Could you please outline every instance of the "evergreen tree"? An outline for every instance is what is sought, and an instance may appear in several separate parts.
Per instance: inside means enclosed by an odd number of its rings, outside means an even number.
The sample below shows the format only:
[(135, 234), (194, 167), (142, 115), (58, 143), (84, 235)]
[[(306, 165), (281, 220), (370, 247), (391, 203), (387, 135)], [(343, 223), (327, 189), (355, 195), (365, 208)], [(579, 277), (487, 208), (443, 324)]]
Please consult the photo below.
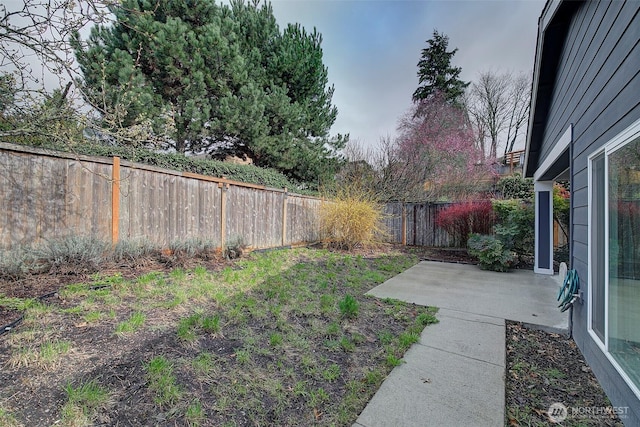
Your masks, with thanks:
[(427, 100), (434, 96), (435, 92), (439, 92), (443, 95), (446, 102), (457, 106), (461, 106), (461, 98), (470, 82), (465, 82), (459, 79), (461, 68), (452, 66), (450, 61), (458, 49), (447, 51), (449, 39), (446, 35), (438, 33), (438, 31), (434, 30), (432, 39), (427, 41), (429, 46), (422, 50), (422, 55), (418, 64), (418, 76), (420, 85), (413, 94), (413, 101)]
[(259, 0), (248, 4), (241, 0), (232, 1), (230, 5), (217, 6), (214, 0), (125, 0), (112, 10), (116, 18), (113, 26), (96, 26), (85, 44), (76, 33), (73, 41), (77, 58), (84, 76), (85, 97), (102, 111), (108, 125), (114, 127), (150, 123), (156, 135), (164, 136), (165, 145), (179, 152), (206, 153), (216, 157), (232, 154), (252, 157), (257, 165), (273, 167), (298, 180), (317, 181), (322, 172), (333, 170), (338, 162), (336, 154), (347, 139), (341, 136), (330, 138), (329, 131), (338, 113), (331, 103), (333, 88), (327, 86), (327, 70), (322, 63), (321, 36), (315, 32), (309, 34), (298, 26), (290, 26), (281, 34), (269, 3), (259, 6)]

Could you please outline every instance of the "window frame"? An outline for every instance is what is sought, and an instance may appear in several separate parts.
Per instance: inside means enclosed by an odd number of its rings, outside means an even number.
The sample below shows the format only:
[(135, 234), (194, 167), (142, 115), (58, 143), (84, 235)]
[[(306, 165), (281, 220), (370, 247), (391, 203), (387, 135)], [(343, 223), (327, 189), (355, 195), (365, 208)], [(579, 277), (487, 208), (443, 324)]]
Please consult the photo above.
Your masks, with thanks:
[[(640, 388), (631, 379), (609, 351), (609, 217), (609, 156), (628, 144), (640, 138), (640, 119), (639, 119), (588, 156), (588, 181), (587, 185), (588, 195), (588, 291), (587, 326), (588, 334), (607, 358), (611, 364), (638, 398), (640, 399)], [(604, 343), (592, 328), (593, 313), (594, 259), (597, 250), (592, 243), (592, 236), (594, 231), (593, 204), (593, 194), (594, 190), (593, 181), (593, 170), (594, 162), (599, 155), (604, 155), (604, 177), (605, 181), (604, 190), (604, 248), (605, 258), (604, 267), (605, 271), (604, 292)]]

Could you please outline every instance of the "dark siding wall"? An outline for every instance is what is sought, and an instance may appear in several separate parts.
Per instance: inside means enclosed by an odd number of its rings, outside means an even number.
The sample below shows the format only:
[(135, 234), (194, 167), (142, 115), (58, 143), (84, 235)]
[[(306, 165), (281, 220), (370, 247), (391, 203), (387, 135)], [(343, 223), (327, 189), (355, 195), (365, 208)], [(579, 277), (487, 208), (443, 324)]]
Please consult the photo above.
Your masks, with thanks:
[(640, 403), (591, 338), (587, 331), (588, 237), (588, 156), (604, 145), (620, 132), (640, 118), (640, 1), (625, 1), (604, 2), (589, 1), (584, 3), (575, 11), (563, 48), (557, 72), (538, 165), (542, 163), (556, 142), (570, 125), (574, 124), (572, 162), (574, 176), (572, 192), (574, 208), (571, 234), (573, 249), (572, 267), (578, 270), (585, 301), (574, 308), (574, 338), (615, 406), (629, 406), (629, 415), (624, 421), (626, 425), (640, 425)]

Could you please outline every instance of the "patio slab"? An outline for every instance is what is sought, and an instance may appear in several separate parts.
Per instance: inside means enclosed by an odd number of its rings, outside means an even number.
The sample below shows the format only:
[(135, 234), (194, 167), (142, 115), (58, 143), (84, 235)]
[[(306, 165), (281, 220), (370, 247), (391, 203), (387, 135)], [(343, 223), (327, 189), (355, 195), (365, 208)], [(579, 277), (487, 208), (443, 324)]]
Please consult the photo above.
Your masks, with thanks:
[(433, 262), (422, 262), (371, 290), (368, 294), (383, 298), (393, 298), (422, 305), (439, 307), (438, 324), (428, 326), (422, 333), (420, 341), (405, 354), (404, 364), (394, 369), (353, 425), (357, 427), (410, 426), (504, 426), (505, 319), (519, 321), (558, 331), (566, 331), (568, 316), (557, 308), (556, 298), (559, 282), (557, 277), (536, 275), (530, 271), (499, 273), (483, 271), (476, 266)]

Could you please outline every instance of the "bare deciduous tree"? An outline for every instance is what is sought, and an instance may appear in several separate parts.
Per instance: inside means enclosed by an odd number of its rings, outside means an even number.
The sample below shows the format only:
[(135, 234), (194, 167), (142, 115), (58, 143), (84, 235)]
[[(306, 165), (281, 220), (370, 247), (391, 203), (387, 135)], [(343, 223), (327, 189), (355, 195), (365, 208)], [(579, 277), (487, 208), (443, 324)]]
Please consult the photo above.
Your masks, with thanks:
[(501, 144), (501, 138), (504, 138), (504, 153), (511, 151), (528, 117), (531, 87), (530, 79), (526, 74), (498, 73), (491, 70), (480, 73), (478, 80), (472, 84), (466, 98), (468, 112), (476, 130), (478, 145), (481, 150), (493, 158), (497, 158), (498, 148)]

